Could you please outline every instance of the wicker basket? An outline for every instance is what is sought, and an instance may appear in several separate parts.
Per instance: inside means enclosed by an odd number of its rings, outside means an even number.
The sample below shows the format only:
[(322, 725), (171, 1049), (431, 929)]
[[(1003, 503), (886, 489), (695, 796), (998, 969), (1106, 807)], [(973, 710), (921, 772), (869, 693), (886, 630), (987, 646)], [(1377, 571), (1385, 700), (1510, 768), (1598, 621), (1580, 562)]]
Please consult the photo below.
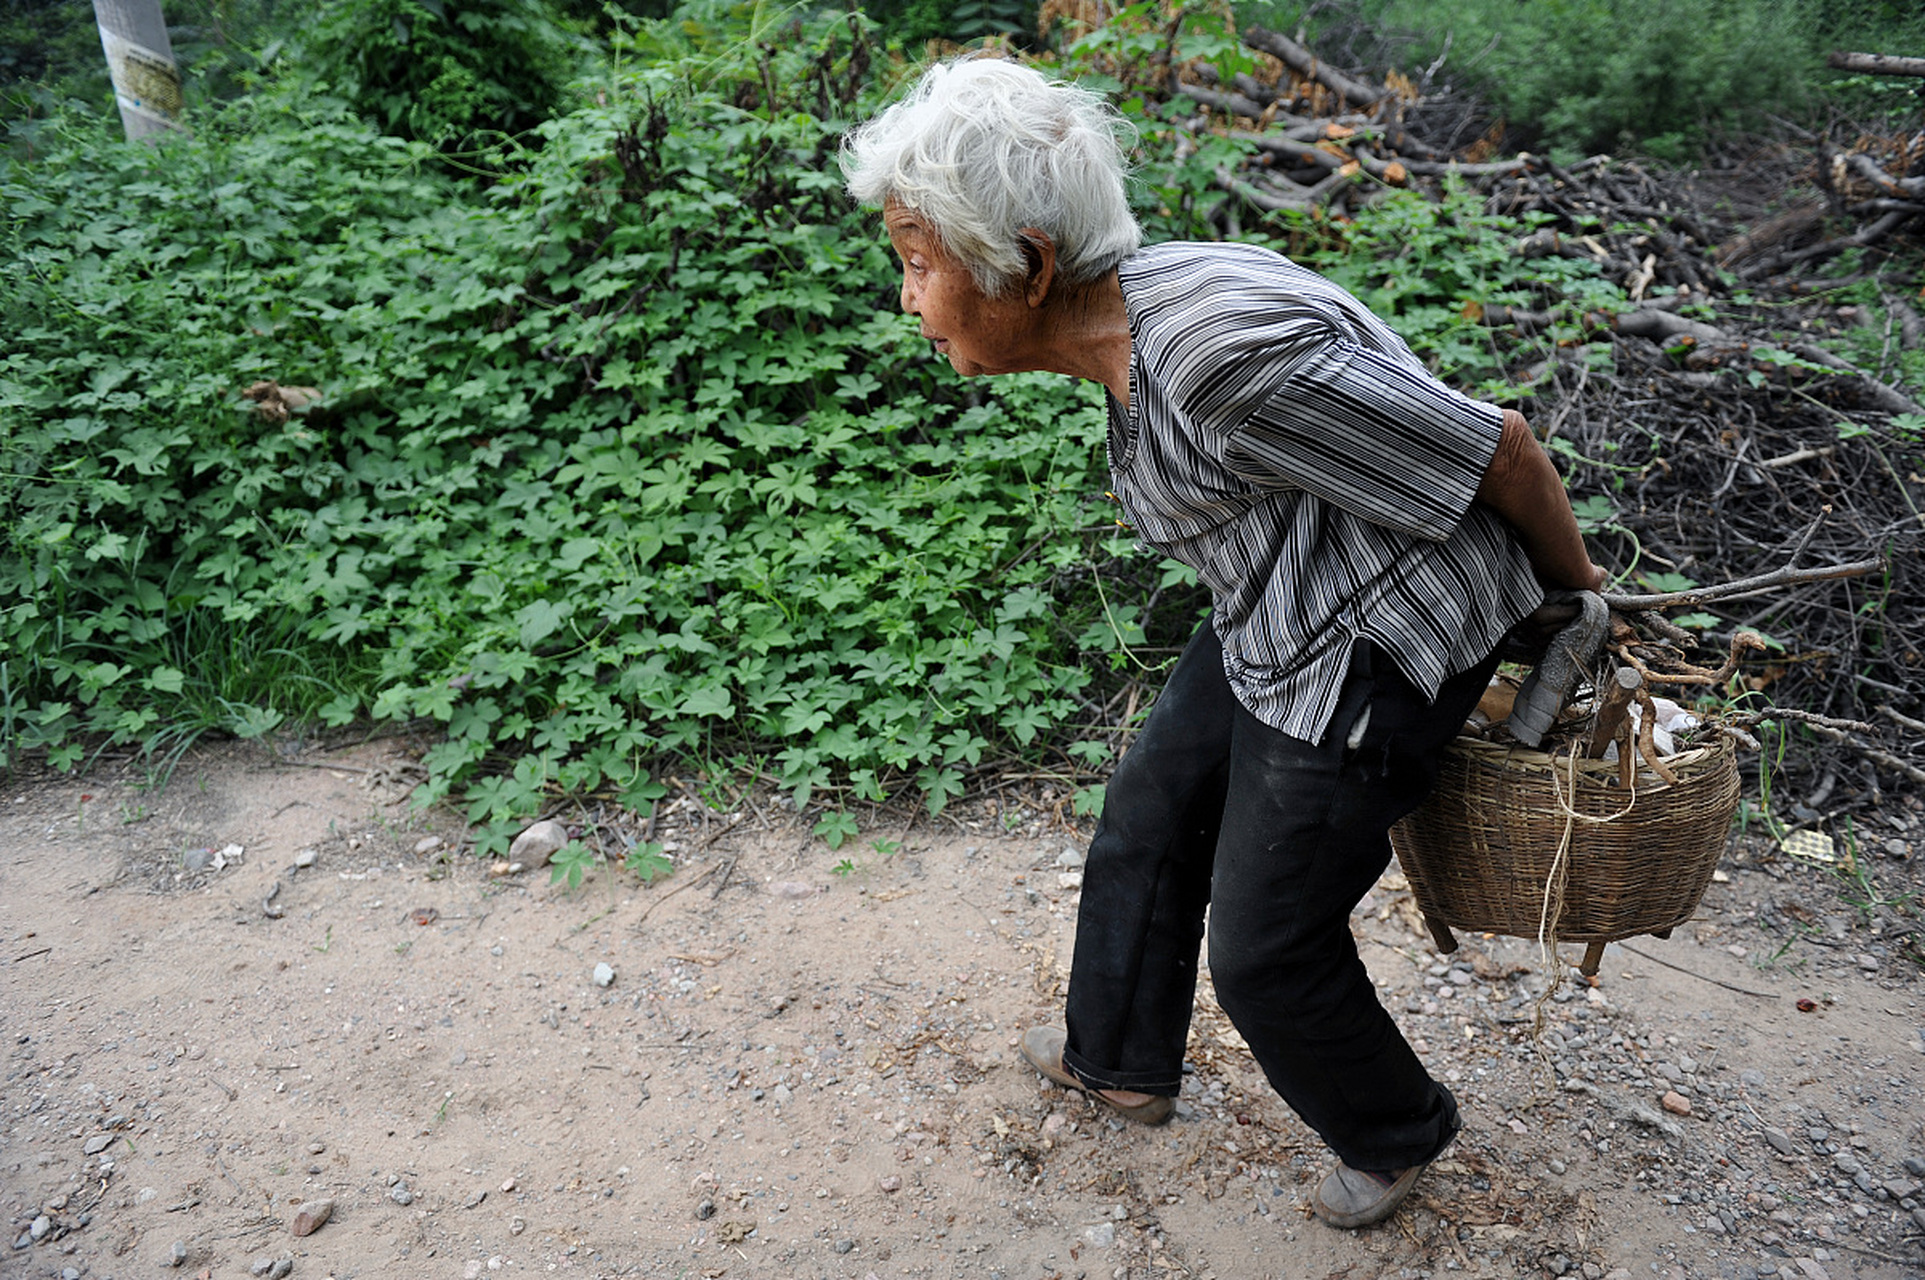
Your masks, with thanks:
[[(1740, 793), (1734, 748), (1727, 738), (1665, 758), (1679, 781), (1661, 786), (1644, 773), (1636, 795), (1616, 785), (1618, 763), (1566, 758), (1461, 736), (1446, 751), (1438, 784), (1425, 803), (1391, 829), (1392, 844), (1440, 949), (1455, 950), (1451, 928), (1538, 938), (1549, 901), (1556, 901), (1554, 877), (1562, 877), (1562, 906), (1549, 937), (1591, 944), (1582, 970), (1594, 974), (1606, 942), (1645, 933), (1664, 935), (1695, 912), (1724, 847)], [(1568, 827), (1568, 855), (1559, 866)], [(1565, 805), (1581, 817), (1569, 819)]]

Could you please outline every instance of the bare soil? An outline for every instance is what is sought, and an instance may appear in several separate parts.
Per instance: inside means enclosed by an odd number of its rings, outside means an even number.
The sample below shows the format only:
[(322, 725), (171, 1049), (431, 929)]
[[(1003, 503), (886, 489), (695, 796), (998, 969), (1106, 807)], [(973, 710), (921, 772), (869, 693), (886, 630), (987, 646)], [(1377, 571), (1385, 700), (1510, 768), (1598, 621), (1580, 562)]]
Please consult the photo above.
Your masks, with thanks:
[[(1394, 868), (1354, 917), (1386, 1002), (1464, 1104), (1469, 1128), (1391, 1225), (1339, 1234), (1307, 1216), (1306, 1200), (1329, 1157), (1267, 1088), (1204, 986), (1177, 1118), (1144, 1129), (1039, 1079), (1013, 1048), (1023, 1026), (1058, 1018), (1075, 924), (1080, 837), (1056, 807), (979, 806), (830, 852), (780, 806), (752, 798), (709, 809), (690, 787), (659, 819), (678, 868), (652, 885), (603, 871), (571, 894), (537, 871), (503, 876), (462, 853), (459, 821), (408, 806), (406, 761), (381, 746), (295, 758), (239, 745), (191, 755), (159, 791), (140, 774), (14, 779), (0, 799), (1, 1276), (243, 1276), (289, 1258), (294, 1277), (469, 1277), (563, 1272), (595, 1277), (1045, 1278), (1487, 1276), (1876, 1278), (1925, 1275), (1925, 1146), (1919, 970), (1893, 942), (1891, 905), (1847, 903), (1836, 873), (1740, 842), (1696, 920), (1670, 937), (1611, 947), (1597, 986), (1550, 979), (1535, 943), (1479, 937), (1440, 957)], [(1897, 800), (1866, 848), (1925, 857), (1917, 804)], [(297, 1215), (326, 1198), (333, 1211), (312, 1235), (291, 1234)]]

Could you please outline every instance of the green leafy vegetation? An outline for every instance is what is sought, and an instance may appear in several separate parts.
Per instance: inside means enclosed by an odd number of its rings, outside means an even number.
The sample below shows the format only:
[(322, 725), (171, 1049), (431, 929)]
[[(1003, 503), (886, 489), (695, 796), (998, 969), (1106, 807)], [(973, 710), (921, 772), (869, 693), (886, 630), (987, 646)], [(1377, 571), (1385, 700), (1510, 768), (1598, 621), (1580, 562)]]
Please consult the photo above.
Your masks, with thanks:
[[(647, 28), (577, 109), (540, 127), (540, 149), (510, 148), (485, 192), (446, 171), (425, 144), (377, 134), (337, 104), (263, 95), (235, 102), (163, 148), (128, 147), (70, 120), (42, 158), (6, 170), (0, 193), (10, 213), (0, 409), (0, 538), (0, 698), (10, 750), (43, 748), (70, 766), (94, 743), (158, 746), (206, 728), (261, 734), (288, 719), (421, 718), (443, 727), (428, 795), (462, 792), (476, 821), (506, 824), (558, 790), (637, 795), (659, 757), (738, 763), (775, 776), (802, 803), (829, 784), (870, 799), (909, 784), (939, 810), (990, 750), (1038, 750), (1118, 643), (1080, 581), (1124, 546), (1101, 509), (1101, 412), (1091, 392), (1042, 376), (965, 389), (894, 310), (894, 270), (871, 217), (848, 208), (833, 155), (841, 128), (877, 102), (865, 25), (844, 16), (782, 30), (781, 52)], [(263, 381), (323, 390), (320, 402), (276, 420), (239, 392)]]
[[(1314, 6), (1307, 19), (1313, 35), (1374, 33), (1362, 55), (1410, 73), (1444, 59), (1441, 75), (1485, 94), (1528, 145), (1592, 152), (1637, 150), (1662, 159), (1685, 159), (1704, 143), (1706, 130), (1760, 124), (1769, 114), (1817, 119), (1835, 105), (1876, 112), (1894, 87), (1836, 75), (1825, 68), (1825, 54), (1840, 47), (1911, 53), (1925, 38), (1925, 19), (1916, 6), (1889, 0), (1784, 0), (1766, 5), (1742, 0), (1538, 0), (1360, 0), (1352, 4)], [(1292, 32), (1306, 19), (1305, 6), (1274, 0), (1238, 4), (1240, 18)]]

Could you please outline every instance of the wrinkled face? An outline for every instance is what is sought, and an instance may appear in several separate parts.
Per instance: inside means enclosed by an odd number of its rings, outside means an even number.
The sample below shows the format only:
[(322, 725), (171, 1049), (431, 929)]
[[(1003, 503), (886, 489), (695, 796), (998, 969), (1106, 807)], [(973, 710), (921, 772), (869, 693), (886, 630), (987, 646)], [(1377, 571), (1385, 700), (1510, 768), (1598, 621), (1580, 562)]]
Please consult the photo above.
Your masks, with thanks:
[(1017, 371), (1036, 367), (1023, 359), (1033, 317), (1019, 290), (1004, 298), (985, 297), (966, 267), (945, 249), (921, 213), (891, 201), (884, 206), (884, 222), (890, 240), (903, 265), (901, 304), (905, 313), (918, 317), (922, 336), (931, 339), (960, 375), (969, 376)]

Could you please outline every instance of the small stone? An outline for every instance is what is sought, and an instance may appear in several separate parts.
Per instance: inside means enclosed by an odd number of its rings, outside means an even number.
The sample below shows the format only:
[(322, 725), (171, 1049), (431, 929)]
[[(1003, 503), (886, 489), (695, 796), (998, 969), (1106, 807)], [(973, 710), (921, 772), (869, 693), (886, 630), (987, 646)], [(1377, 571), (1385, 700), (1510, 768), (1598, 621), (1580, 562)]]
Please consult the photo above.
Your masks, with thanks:
[(1083, 868), (1085, 862), (1085, 857), (1079, 850), (1073, 847), (1065, 847), (1055, 860), (1055, 865), (1060, 868), (1071, 870)]
[(1781, 1130), (1768, 1127), (1763, 1130), (1763, 1135), (1768, 1144), (1781, 1155), (1790, 1156), (1794, 1153), (1795, 1146), (1791, 1138)]
[(526, 1230), (526, 1224), (525, 1219), (519, 1216), (511, 1217), (509, 1225), (509, 1231), (512, 1236), (518, 1236)]
[(334, 1206), (333, 1201), (328, 1198), (317, 1198), (302, 1203), (291, 1224), (291, 1233), (297, 1237), (304, 1237), (313, 1233), (329, 1220)]
[(190, 873), (197, 873), (205, 870), (212, 865), (215, 851), (210, 848), (192, 848), (183, 853), (182, 863), (184, 870)]
[(296, 869), (308, 869), (315, 865), (318, 855), (316, 850), (312, 848), (304, 848), (297, 852), (294, 863)]
[(1867, 972), (1876, 972), (1880, 964), (1878, 958), (1869, 954), (1862, 953), (1856, 956), (1856, 962), (1861, 970)]
[(1909, 1156), (1901, 1160), (1906, 1172), (1916, 1177), (1925, 1178), (1925, 1158)]
[(114, 1137), (110, 1134), (96, 1134), (87, 1140), (83, 1148), (84, 1154), (91, 1156), (100, 1153), (113, 1143)]
[(770, 1100), (778, 1105), (788, 1104), (792, 1099), (792, 1091), (786, 1084), (777, 1084), (769, 1092)]
[(593, 980), (597, 986), (605, 988), (612, 984), (615, 978), (615, 972), (612, 967), (605, 962), (597, 963), (593, 971)]
[(1084, 1233), (1084, 1238), (1092, 1248), (1103, 1249), (1115, 1245), (1116, 1227), (1114, 1222), (1102, 1222), (1087, 1228)]
[(415, 1198), (414, 1194), (411, 1189), (404, 1184), (400, 1184), (391, 1189), (388, 1194), (390, 1200), (398, 1205), (407, 1206), (412, 1204)]
[(884, 1193), (893, 1193), (899, 1191), (902, 1185), (902, 1179), (894, 1174), (880, 1178), (878, 1185)]
[(855, 1242), (848, 1238), (839, 1238), (834, 1243), (833, 1247), (835, 1252), (840, 1255), (845, 1255), (851, 1252), (855, 1246)]
[(1059, 873), (1057, 877), (1058, 886), (1062, 889), (1080, 889), (1083, 884), (1083, 872), (1078, 870)]
[(516, 1191), (517, 1183), (515, 1178), (511, 1177), (504, 1180), (500, 1187), (501, 1192), (506, 1194)]
[(417, 855), (424, 855), (433, 852), (442, 847), (443, 842), (439, 836), (429, 835), (414, 843), (413, 852)]
[(486, 1200), (488, 1193), (486, 1189), (481, 1189), (472, 1194), (463, 1204), (463, 1209), (473, 1209), (478, 1207)]
[(1661, 1100), (1661, 1104), (1666, 1111), (1676, 1115), (1687, 1116), (1692, 1115), (1692, 1106), (1689, 1099), (1676, 1091), (1666, 1091)]
[(1755, 1069), (1746, 1069), (1740, 1072), (1740, 1083), (1749, 1088), (1763, 1088), (1767, 1082), (1766, 1078), (1762, 1072)]
[(695, 1216), (698, 1221), (706, 1221), (714, 1217), (717, 1211), (715, 1203), (709, 1199), (702, 1199), (695, 1208)]
[(1810, 1280), (1830, 1280), (1829, 1273), (1815, 1258), (1802, 1257), (1795, 1260), (1800, 1272)]
[(325, 1142), (317, 1140), (308, 1144), (307, 1149), (308, 1154), (313, 1155), (323, 1154), (327, 1148)]
[(267, 1274), (267, 1280), (283, 1280), (291, 1274), (294, 1268), (294, 1259), (289, 1255), (285, 1254), (275, 1260)]
[(46, 1238), (52, 1229), (52, 1223), (48, 1215), (42, 1214), (35, 1217), (30, 1225), (28, 1233), (33, 1242), (38, 1242)]
[(509, 860), (531, 866), (545, 865), (554, 854), (568, 843), (567, 829), (558, 821), (544, 820), (533, 824), (518, 835), (510, 846)]
[(814, 886), (796, 881), (779, 881), (771, 884), (770, 891), (776, 897), (788, 900), (801, 900), (813, 896), (815, 892)]
[(188, 1259), (188, 1253), (187, 1247), (183, 1241), (176, 1241), (171, 1244), (166, 1265), (173, 1268), (182, 1267)]
[(251, 1264), (249, 1271), (251, 1276), (262, 1277), (267, 1275), (274, 1265), (274, 1258), (263, 1254)]
[(1883, 1188), (1892, 1199), (1901, 1201), (1919, 1194), (1920, 1187), (1918, 1183), (1900, 1179), (1892, 1179), (1886, 1181), (1882, 1184)]

